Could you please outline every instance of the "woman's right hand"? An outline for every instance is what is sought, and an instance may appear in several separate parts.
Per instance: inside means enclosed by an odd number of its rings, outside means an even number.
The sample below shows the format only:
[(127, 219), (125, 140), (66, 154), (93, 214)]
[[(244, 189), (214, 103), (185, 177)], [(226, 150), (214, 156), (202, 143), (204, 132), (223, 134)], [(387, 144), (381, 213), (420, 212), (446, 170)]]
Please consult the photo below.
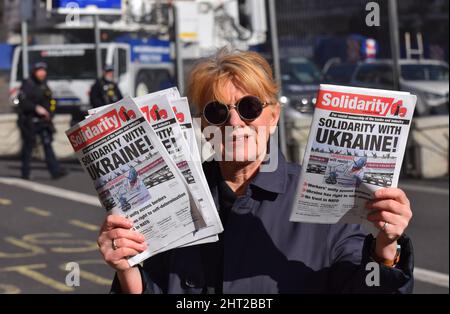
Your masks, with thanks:
[[(97, 242), (104, 259), (108, 265), (118, 271), (123, 271), (130, 268), (126, 257), (136, 255), (144, 251), (147, 247), (144, 236), (136, 231), (131, 230), (133, 224), (126, 218), (119, 215), (108, 215), (105, 220), (101, 229)], [(114, 240), (115, 247), (112, 245)]]

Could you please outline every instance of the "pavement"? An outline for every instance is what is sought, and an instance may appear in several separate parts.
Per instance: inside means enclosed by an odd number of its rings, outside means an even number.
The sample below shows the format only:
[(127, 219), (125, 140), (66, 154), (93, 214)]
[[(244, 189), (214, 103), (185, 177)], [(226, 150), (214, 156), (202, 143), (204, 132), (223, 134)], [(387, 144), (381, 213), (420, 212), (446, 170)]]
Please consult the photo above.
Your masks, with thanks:
[[(4, 159), (0, 160), (0, 259), (0, 293), (108, 293), (114, 271), (104, 263), (98, 251), (96, 243), (99, 227), (104, 218), (104, 212), (98, 202), (91, 182), (76, 161), (63, 162), (64, 167), (68, 169), (71, 174), (58, 180), (51, 180), (43, 162), (33, 162), (32, 181), (24, 181), (18, 178), (20, 164), (17, 159)], [(407, 232), (413, 241), (415, 252), (415, 293), (449, 293), (449, 187), (448, 178), (432, 180), (422, 180), (402, 179), (401, 184), (410, 198), (414, 215)], [(74, 279), (74, 266), (79, 265), (80, 273), (79, 286)]]

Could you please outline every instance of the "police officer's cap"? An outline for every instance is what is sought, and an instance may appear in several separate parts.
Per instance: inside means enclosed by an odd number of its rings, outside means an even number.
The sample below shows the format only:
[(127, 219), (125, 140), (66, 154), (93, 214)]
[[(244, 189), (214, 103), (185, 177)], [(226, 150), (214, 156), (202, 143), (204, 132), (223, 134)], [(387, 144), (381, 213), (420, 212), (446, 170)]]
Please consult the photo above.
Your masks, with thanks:
[(104, 71), (105, 72), (109, 72), (114, 71), (114, 69), (113, 65), (107, 64), (106, 66), (105, 64)]
[(39, 69), (42, 69), (47, 70), (47, 64), (44, 62), (37, 62), (33, 65), (33, 69), (31, 70), (36, 71)]

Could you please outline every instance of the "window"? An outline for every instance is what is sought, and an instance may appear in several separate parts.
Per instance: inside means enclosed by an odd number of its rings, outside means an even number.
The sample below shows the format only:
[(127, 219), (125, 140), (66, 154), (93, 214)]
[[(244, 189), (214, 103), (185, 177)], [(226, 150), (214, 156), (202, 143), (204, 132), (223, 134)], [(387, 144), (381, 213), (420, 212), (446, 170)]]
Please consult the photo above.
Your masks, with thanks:
[(363, 84), (363, 85), (377, 87), (393, 87), (393, 77), (392, 66), (385, 64), (370, 64), (368, 65), (362, 65), (359, 70), (356, 76), (356, 81)]
[[(57, 80), (96, 79), (96, 57), (94, 49), (81, 49), (75, 48), (73, 49), (63, 49), (42, 50), (38, 51), (34, 50), (29, 50), (29, 71), (36, 62), (45, 62), (47, 65), (47, 76), (48, 80)], [(20, 53), (17, 71), (17, 80), (22, 80), (23, 76), (22, 71), (22, 53)], [(102, 60), (105, 60), (106, 53), (106, 49), (102, 49)]]
[(118, 65), (119, 77), (127, 72), (127, 52), (126, 50), (122, 48), (118, 48)]
[(356, 65), (351, 64), (347, 65), (339, 65), (341, 64), (334, 66), (329, 68), (329, 69), (326, 74), (325, 78), (327, 82), (334, 83), (338, 83), (345, 84), (349, 83), (355, 70), (356, 66)]
[(407, 80), (416, 80), (437, 81), (449, 81), (449, 75), (448, 68), (442, 65), (424, 64), (406, 64), (401, 66), (402, 77)]

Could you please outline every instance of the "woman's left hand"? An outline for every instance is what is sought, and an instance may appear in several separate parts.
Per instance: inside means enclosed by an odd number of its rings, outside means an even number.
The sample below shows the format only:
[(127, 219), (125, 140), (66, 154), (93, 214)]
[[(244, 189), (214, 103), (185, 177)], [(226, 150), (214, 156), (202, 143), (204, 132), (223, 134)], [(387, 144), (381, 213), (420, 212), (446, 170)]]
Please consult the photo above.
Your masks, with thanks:
[(405, 193), (400, 188), (383, 188), (376, 191), (374, 195), (374, 199), (366, 203), (366, 208), (370, 211), (367, 217), (380, 231), (377, 236), (375, 252), (379, 258), (392, 259), (395, 257), (397, 244), (397, 239), (403, 234), (409, 223), (412, 217), (412, 212), (410, 208), (410, 203)]

